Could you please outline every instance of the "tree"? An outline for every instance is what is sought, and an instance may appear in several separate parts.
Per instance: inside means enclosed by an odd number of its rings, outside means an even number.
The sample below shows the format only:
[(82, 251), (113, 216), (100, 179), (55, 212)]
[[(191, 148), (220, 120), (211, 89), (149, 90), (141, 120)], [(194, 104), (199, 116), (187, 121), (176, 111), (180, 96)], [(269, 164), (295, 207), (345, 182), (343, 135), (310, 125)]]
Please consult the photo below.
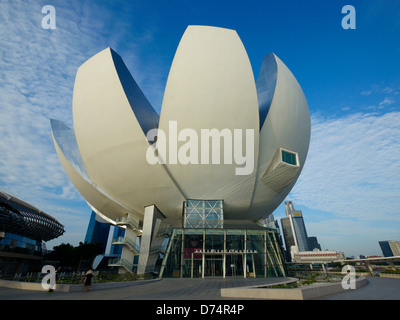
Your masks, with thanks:
[(68, 244), (62, 243), (61, 245), (57, 246), (55, 246), (51, 252), (46, 255), (46, 259), (57, 261), (59, 262), (59, 266), (61, 266), (65, 268), (71, 267), (76, 264), (75, 253), (74, 255), (75, 249), (71, 244), (67, 243)]
[(46, 259), (57, 261), (59, 262), (59, 266), (65, 269), (75, 269), (79, 270), (82, 268), (86, 269), (92, 267), (93, 262), (95, 257), (99, 254), (103, 253), (102, 243), (84, 243), (80, 242), (79, 246), (75, 247), (68, 243), (66, 244), (62, 243), (62, 244), (53, 248), (53, 251), (46, 255)]
[(92, 267), (95, 257), (100, 254), (103, 253), (102, 243), (84, 243), (80, 242), (78, 247), (76, 248), (76, 252), (79, 257), (78, 271), (84, 265), (85, 269), (90, 268)]

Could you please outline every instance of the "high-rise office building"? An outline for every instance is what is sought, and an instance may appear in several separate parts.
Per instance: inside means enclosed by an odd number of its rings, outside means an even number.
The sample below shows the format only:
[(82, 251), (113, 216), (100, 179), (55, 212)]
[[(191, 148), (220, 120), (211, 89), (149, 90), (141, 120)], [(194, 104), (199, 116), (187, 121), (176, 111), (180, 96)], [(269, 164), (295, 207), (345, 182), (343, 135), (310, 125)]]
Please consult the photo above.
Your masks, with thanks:
[(85, 238), (85, 243), (102, 243), (103, 253), (97, 256), (94, 261), (93, 266), (95, 268), (103, 268), (107, 267), (108, 260), (117, 258), (121, 256), (122, 250), (122, 246), (114, 243), (118, 241), (118, 239), (123, 238), (125, 233), (125, 229), (113, 225), (106, 221), (98, 215), (92, 210), (91, 216), (89, 222)]
[(286, 250), (285, 251), (285, 255), (286, 261), (290, 262), (291, 260), (290, 249), (291, 247), (295, 247), (295, 243), (293, 230), (291, 226), (290, 220), (287, 216), (286, 218), (282, 218), (281, 221), (282, 232), (284, 240)]
[(87, 231), (85, 238), (85, 243), (90, 243), (94, 244), (97, 243), (101, 243), (104, 251), (106, 250), (107, 243), (109, 235), (110, 229), (110, 224), (105, 221), (98, 216), (94, 211), (92, 211)]
[(400, 241), (396, 241), (392, 240), (393, 241), (379, 241), (379, 244), (381, 248), (382, 252), (385, 257), (396, 256), (400, 256)]
[(307, 238), (309, 239), (308, 240), (310, 248), (311, 251), (315, 249), (317, 249), (321, 251), (322, 250), (317, 238), (318, 237), (312, 236)]
[(285, 204), (286, 217), (281, 219), (281, 223), (284, 239), (286, 250), (286, 255), (287, 261), (291, 261), (291, 248), (295, 247), (297, 251), (310, 251), (309, 239), (306, 230), (302, 213), (300, 210), (295, 210), (292, 201), (286, 201)]
[(278, 229), (279, 231), (279, 227), (278, 222), (275, 218), (273, 214), (270, 214), (269, 216), (263, 219), (262, 218), (262, 222), (263, 226), (274, 229)]

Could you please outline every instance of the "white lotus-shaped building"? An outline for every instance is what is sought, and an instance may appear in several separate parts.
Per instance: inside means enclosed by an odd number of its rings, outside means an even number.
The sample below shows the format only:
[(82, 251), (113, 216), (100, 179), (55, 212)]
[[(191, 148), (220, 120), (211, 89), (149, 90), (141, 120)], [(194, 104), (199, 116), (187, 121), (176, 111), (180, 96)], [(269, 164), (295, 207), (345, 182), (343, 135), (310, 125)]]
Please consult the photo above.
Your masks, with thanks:
[[(218, 205), (220, 216), (208, 218), (221, 221), (223, 215), (223, 224), (257, 221), (270, 215), (284, 199), (296, 182), (306, 159), (310, 137), (310, 116), (306, 99), (295, 77), (276, 55), (271, 53), (264, 58), (259, 76), (256, 82), (245, 48), (235, 31), (216, 27), (189, 26), (182, 37), (174, 58), (167, 81), (160, 115), (157, 114), (133, 78), (119, 55), (109, 48), (98, 53), (83, 64), (77, 72), (73, 97), (73, 130), (58, 120), (51, 120), (54, 141), (58, 156), (71, 181), (93, 209), (104, 218), (117, 223), (127, 217), (136, 222), (135, 235), (145, 231), (146, 211), (149, 207), (171, 225), (180, 228), (197, 220), (186, 220), (200, 202), (202, 207)], [(205, 129), (215, 134), (204, 136)], [(149, 153), (153, 158), (159, 161), (149, 161)], [(196, 217), (204, 222), (208, 217)]]

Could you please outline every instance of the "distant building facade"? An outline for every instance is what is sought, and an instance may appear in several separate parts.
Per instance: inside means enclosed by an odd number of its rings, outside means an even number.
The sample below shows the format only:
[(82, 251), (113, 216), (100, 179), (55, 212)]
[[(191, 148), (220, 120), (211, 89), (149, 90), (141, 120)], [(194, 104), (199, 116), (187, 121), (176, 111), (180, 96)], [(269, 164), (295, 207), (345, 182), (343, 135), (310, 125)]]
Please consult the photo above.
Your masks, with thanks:
[(321, 251), (322, 250), (320, 245), (317, 239), (317, 237), (313, 236), (312, 237), (308, 237), (309, 246), (310, 250), (312, 250), (317, 249)]
[(285, 207), (286, 217), (281, 219), (282, 231), (284, 239), (286, 250), (286, 257), (287, 261), (291, 261), (291, 255), (290, 253), (292, 249), (299, 251), (309, 251), (310, 247), (307, 233), (302, 213), (300, 210), (295, 210), (292, 201), (285, 201)]
[(379, 244), (383, 253), (384, 257), (399, 256), (400, 256), (400, 241), (390, 240), (392, 241), (379, 241)]
[(327, 250), (321, 251), (317, 249), (316, 250), (310, 251), (297, 252), (294, 250), (292, 250), (292, 262), (295, 263), (308, 263), (312, 264), (315, 263), (329, 263), (338, 260), (342, 260), (346, 259), (343, 252), (339, 252), (332, 250)]
[(271, 214), (266, 218), (262, 219), (262, 224), (266, 227), (274, 229), (278, 229), (279, 231), (279, 227), (278, 222), (275, 218), (273, 214)]
[(295, 246), (298, 247), (299, 251), (309, 251), (310, 247), (307, 233), (302, 213), (300, 210), (295, 210), (292, 201), (285, 201), (285, 209), (287, 218), (289, 218), (291, 227), (292, 227), (294, 236), (293, 240), (295, 241)]
[(40, 271), (42, 259), (47, 252), (45, 242), (61, 236), (65, 232), (64, 226), (51, 216), (28, 203), (16, 197), (5, 192), (0, 192), (0, 275), (4, 277), (18, 273), (25, 273), (35, 271)]
[(108, 240), (111, 225), (104, 220), (97, 216), (95, 212), (93, 211), (92, 211), (85, 239), (85, 243), (91, 243), (93, 244), (97, 243), (101, 243), (104, 251), (106, 251), (106, 248)]
[(321, 246), (318, 241), (317, 237), (313, 236), (309, 237), (306, 228), (302, 212), (301, 210), (295, 210), (294, 206), (292, 201), (285, 201), (285, 209), (286, 217), (281, 219), (282, 232), (286, 249), (285, 252), (286, 261), (291, 263), (292, 257), (294, 252), (309, 252), (315, 250), (322, 251)]

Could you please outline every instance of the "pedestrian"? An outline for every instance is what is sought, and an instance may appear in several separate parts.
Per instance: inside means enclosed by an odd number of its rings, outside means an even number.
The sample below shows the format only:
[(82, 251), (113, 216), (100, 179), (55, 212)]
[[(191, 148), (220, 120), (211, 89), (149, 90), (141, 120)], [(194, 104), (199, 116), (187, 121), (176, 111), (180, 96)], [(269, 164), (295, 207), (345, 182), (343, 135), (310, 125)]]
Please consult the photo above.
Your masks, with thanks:
[(61, 276), (62, 268), (60, 267), (58, 267), (56, 271), (56, 281), (58, 281), (59, 280)]
[(93, 276), (93, 272), (92, 269), (89, 269), (86, 274), (85, 279), (84, 286), (85, 284), (85, 290), (88, 291), (89, 291), (89, 287), (90, 288)]

